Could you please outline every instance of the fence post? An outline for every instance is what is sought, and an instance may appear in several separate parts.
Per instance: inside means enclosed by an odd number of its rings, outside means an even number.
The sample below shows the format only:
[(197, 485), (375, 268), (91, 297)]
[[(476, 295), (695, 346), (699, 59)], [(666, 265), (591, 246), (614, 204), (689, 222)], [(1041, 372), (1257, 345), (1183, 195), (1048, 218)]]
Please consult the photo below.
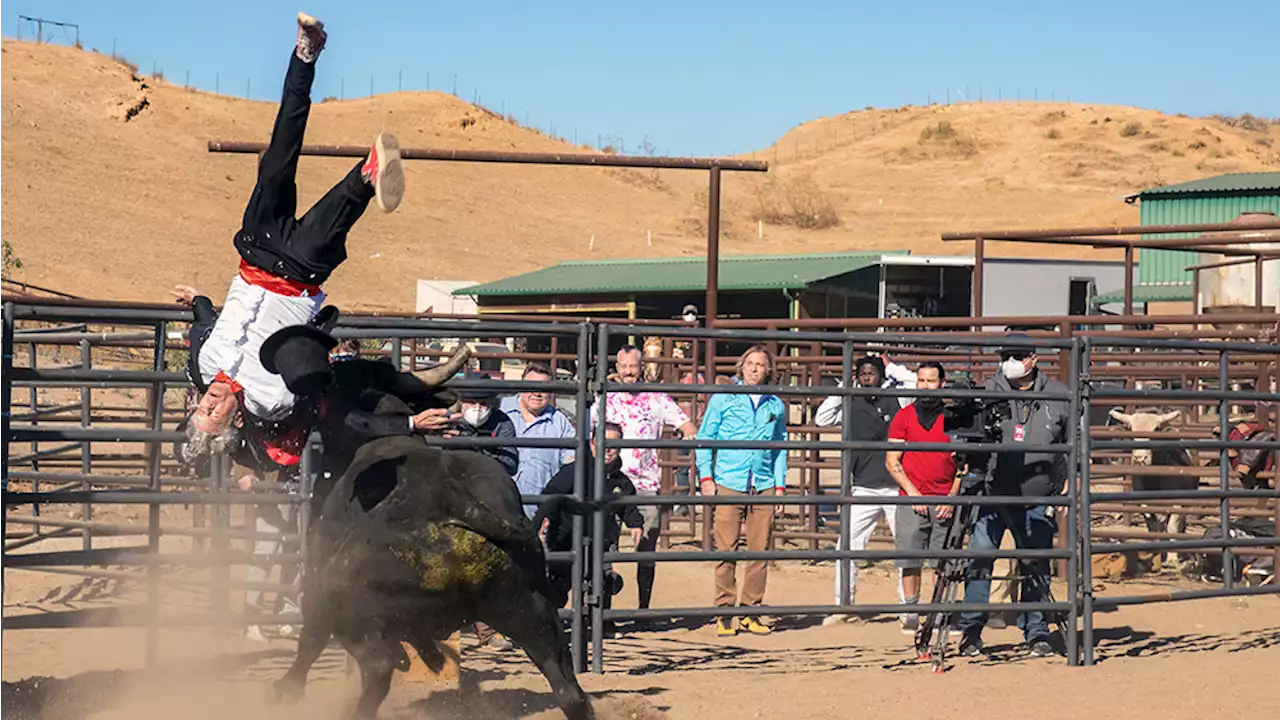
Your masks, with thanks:
[[(146, 667), (154, 668), (158, 659), (158, 646), (160, 599), (160, 565), (153, 561), (147, 568), (148, 588), (148, 621), (146, 643)], [(150, 491), (157, 493), (162, 490), (161, 465), (163, 443), (153, 439), (148, 444), (150, 483)], [(153, 501), (148, 508), (148, 553), (154, 556), (160, 552), (161, 522), (161, 506)], [(162, 431), (165, 403), (165, 385), (163, 380), (156, 380), (151, 391), (152, 430)], [(155, 327), (153, 368), (158, 374), (165, 371), (166, 321), (159, 321)]]
[[(1230, 539), (1230, 498), (1225, 494), (1229, 489), (1229, 475), (1230, 471), (1229, 450), (1224, 446), (1219, 449), (1220, 487), (1224, 494), (1220, 501), (1220, 528), (1222, 540), (1226, 541)], [(1219, 401), (1219, 440), (1225, 443), (1228, 439), (1229, 427), (1230, 401), (1224, 396)], [(1222, 552), (1223, 582), (1224, 590), (1230, 590), (1234, 585), (1232, 556), (1231, 547), (1224, 545)], [(1230, 384), (1229, 367), (1229, 351), (1224, 349), (1219, 352), (1219, 393), (1226, 393)]]
[[(590, 379), (588, 371), (590, 360), (590, 325), (584, 322), (579, 325), (577, 345), (578, 379), (575, 403), (575, 435), (578, 443), (575, 448), (574, 497), (580, 501), (585, 499), (586, 487), (585, 464), (590, 456), (588, 444), (588, 415), (590, 411), (588, 386)], [(586, 672), (583, 593), (584, 563), (584, 525), (582, 516), (575, 514), (572, 520), (573, 557), (571, 575), (571, 653), (575, 673)], [(552, 336), (553, 370), (554, 381), (554, 356), (558, 349), (557, 336)], [(592, 487), (592, 498), (596, 497), (595, 487)], [(592, 560), (597, 559), (593, 547)]]
[[(603, 559), (604, 525), (605, 509), (598, 507), (592, 511), (593, 521), (591, 544), (591, 614), (592, 668), (594, 673), (603, 673)], [(595, 428), (603, 428), (607, 420), (607, 407), (608, 363), (610, 327), (606, 322), (597, 325), (596, 379), (598, 391), (596, 406)], [(594, 485), (592, 493), (592, 500), (606, 497), (605, 444), (607, 435), (603, 432), (596, 432), (594, 442)]]
[[(3, 333), (0, 339), (0, 464), (0, 469), (3, 473), (3, 489), (6, 493), (9, 489), (9, 461), (11, 401), (13, 360), (14, 304), (10, 301), (3, 304), (2, 319)], [(0, 527), (7, 527), (8, 503), (0, 503)], [(3, 597), (4, 583), (3, 577), (6, 573), (0, 572), (0, 597)]]
[[(851, 580), (852, 560), (847, 558), (838, 558), (835, 565), (838, 583), (839, 605), (847, 606), (852, 604), (851, 591)], [(840, 493), (843, 498), (849, 496), (852, 491), (851, 475), (852, 467), (852, 451), (846, 447), (841, 447)], [(839, 537), (837, 548), (841, 550), (849, 550), (849, 532), (851, 508), (848, 502), (842, 499), (839, 505)], [(853, 373), (853, 342), (845, 339), (842, 349), (841, 384), (844, 389), (851, 388)], [(842, 419), (841, 426), (841, 441), (847, 443), (852, 441), (852, 425), (850, 421), (852, 413), (852, 395), (844, 394), (841, 398)]]
[[(84, 476), (83, 489), (87, 491), (92, 491), (92, 483), (88, 478), (92, 471), (92, 444), (88, 441), (81, 441), (81, 472)], [(81, 390), (81, 415), (80, 424), (83, 429), (91, 427), (92, 403), (92, 392), (89, 386), (85, 385)], [(82, 340), (80, 344), (81, 368), (88, 371), (92, 368), (92, 349), (89, 340)], [(86, 527), (82, 532), (82, 540), (83, 550), (88, 551), (92, 550), (92, 540), (91, 531)], [(86, 523), (92, 520), (92, 502), (86, 501), (82, 506), (82, 518)]]
[(1080, 436), (1089, 432), (1088, 418), (1081, 414), (1081, 389), (1079, 359), (1080, 353), (1079, 340), (1073, 338), (1069, 351), (1066, 368), (1071, 396), (1069, 416), (1072, 420), (1068, 427), (1068, 444), (1071, 448), (1068, 458), (1068, 515), (1066, 523), (1066, 547), (1072, 552), (1066, 562), (1066, 573), (1070, 606), (1067, 625), (1064, 629), (1068, 666), (1079, 665), (1078, 640), (1079, 592), (1077, 531), (1080, 518), (1078, 505), (1079, 489), (1079, 448)]
[(1092, 550), (1091, 506), (1091, 434), (1089, 430), (1089, 419), (1091, 415), (1091, 339), (1086, 335), (1082, 340), (1082, 353), (1080, 373), (1080, 394), (1081, 420), (1085, 429), (1079, 436), (1080, 506), (1079, 516), (1081, 542), (1080, 555), (1081, 563), (1083, 627), (1083, 665), (1088, 666), (1094, 665), (1093, 609), (1094, 605), (1091, 556)]

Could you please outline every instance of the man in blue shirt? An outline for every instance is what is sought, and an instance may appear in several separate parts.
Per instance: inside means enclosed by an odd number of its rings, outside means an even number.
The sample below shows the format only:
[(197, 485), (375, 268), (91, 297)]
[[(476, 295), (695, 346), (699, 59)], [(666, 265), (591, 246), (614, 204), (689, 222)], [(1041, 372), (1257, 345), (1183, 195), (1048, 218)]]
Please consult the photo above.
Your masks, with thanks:
[[(551, 401), (553, 394), (542, 391), (530, 391), (502, 399), (501, 408), (511, 419), (515, 427), (517, 438), (574, 438), (576, 430), (573, 423), (566, 414), (558, 410)], [(574, 451), (569, 448), (533, 448), (521, 447), (519, 451), (519, 463), (514, 479), (521, 494), (540, 494), (561, 466), (574, 460)], [(543, 365), (531, 364), (524, 369), (522, 380), (547, 381), (551, 380), (551, 371)], [(530, 518), (536, 513), (536, 505), (525, 505), (525, 512)]]

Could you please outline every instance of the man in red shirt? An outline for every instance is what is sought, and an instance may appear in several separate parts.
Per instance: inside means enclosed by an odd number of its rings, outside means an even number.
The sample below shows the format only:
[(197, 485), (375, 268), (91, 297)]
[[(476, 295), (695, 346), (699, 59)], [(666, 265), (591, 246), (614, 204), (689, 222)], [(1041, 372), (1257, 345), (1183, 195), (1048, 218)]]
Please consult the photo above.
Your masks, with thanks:
[[(900, 495), (923, 497), (956, 495), (959, 486), (954, 453), (903, 450), (886, 452), (886, 468), (900, 487)], [(896, 509), (896, 548), (910, 550), (940, 549), (954, 515), (954, 506), (920, 504), (916, 505), (899, 505)], [(918, 399), (898, 412), (891, 421), (888, 437), (889, 442), (950, 442), (944, 427), (942, 399), (937, 396)], [(900, 559), (896, 562), (902, 570), (902, 590), (904, 604), (915, 604), (919, 602), (923, 561), (918, 559)], [(917, 368), (917, 389), (936, 390), (942, 388), (945, 376), (942, 366), (935, 362), (924, 362)], [(900, 618), (903, 633), (914, 635), (918, 627), (920, 617), (915, 613), (904, 613)], [(937, 559), (930, 559), (930, 567), (936, 567)]]

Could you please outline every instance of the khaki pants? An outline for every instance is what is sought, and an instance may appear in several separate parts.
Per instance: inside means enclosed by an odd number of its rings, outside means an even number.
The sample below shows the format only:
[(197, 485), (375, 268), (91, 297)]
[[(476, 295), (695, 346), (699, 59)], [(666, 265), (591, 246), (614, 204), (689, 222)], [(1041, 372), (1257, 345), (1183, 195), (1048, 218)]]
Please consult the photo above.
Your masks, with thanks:
[[(733, 551), (741, 536), (743, 523), (745, 518), (747, 550), (756, 551), (768, 550), (771, 544), (773, 526), (774, 505), (716, 505), (713, 520), (713, 533), (716, 551)], [(744, 580), (739, 604), (745, 606), (756, 606), (762, 603), (767, 581), (767, 562), (762, 560), (745, 561)], [(718, 561), (715, 570), (715, 606), (720, 607), (732, 607), (738, 599), (736, 577), (736, 561)], [(728, 497), (747, 497), (746, 493), (739, 492), (717, 485), (716, 494)], [(758, 493), (769, 497), (775, 493), (774, 488)]]

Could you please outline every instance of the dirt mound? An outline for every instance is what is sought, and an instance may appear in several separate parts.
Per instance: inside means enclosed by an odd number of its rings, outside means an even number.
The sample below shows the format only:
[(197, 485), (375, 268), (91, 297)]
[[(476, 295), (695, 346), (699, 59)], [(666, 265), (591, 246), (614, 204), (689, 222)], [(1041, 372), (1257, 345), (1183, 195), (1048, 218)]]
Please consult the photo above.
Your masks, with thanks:
[[(804, 123), (755, 156), (773, 164), (768, 176), (733, 174), (725, 178), (724, 253), (776, 253), (909, 248), (917, 252), (969, 252), (969, 246), (939, 243), (938, 232), (953, 229), (1137, 222), (1137, 211), (1121, 198), (1141, 188), (1221, 173), (1280, 168), (1280, 127), (1254, 118), (1218, 119), (1175, 117), (1136, 108), (1074, 104), (1000, 102), (860, 111)], [(208, 154), (207, 140), (267, 140), (276, 104), (197, 92), (137, 74), (134, 69), (94, 51), (3, 41), (3, 151), (5, 239), (23, 265), (16, 278), (83, 296), (160, 302), (173, 282), (191, 283), (216, 296), (224, 291), (237, 261), (231, 242), (255, 177), (253, 157)], [(700, 255), (705, 244), (706, 180), (704, 173), (409, 162), (407, 200), (394, 215), (369, 212), (349, 238), (349, 260), (328, 285), (333, 301), (350, 309), (410, 309), (417, 278), (489, 280), (570, 259)], [(308, 142), (363, 144), (384, 128), (398, 133), (404, 146), (587, 152), (443, 93), (409, 92), (314, 105)], [(308, 158), (299, 171), (300, 207), (307, 207), (342, 176), (351, 163), (344, 159)], [(998, 253), (1045, 253), (1052, 247), (1004, 245)]]

